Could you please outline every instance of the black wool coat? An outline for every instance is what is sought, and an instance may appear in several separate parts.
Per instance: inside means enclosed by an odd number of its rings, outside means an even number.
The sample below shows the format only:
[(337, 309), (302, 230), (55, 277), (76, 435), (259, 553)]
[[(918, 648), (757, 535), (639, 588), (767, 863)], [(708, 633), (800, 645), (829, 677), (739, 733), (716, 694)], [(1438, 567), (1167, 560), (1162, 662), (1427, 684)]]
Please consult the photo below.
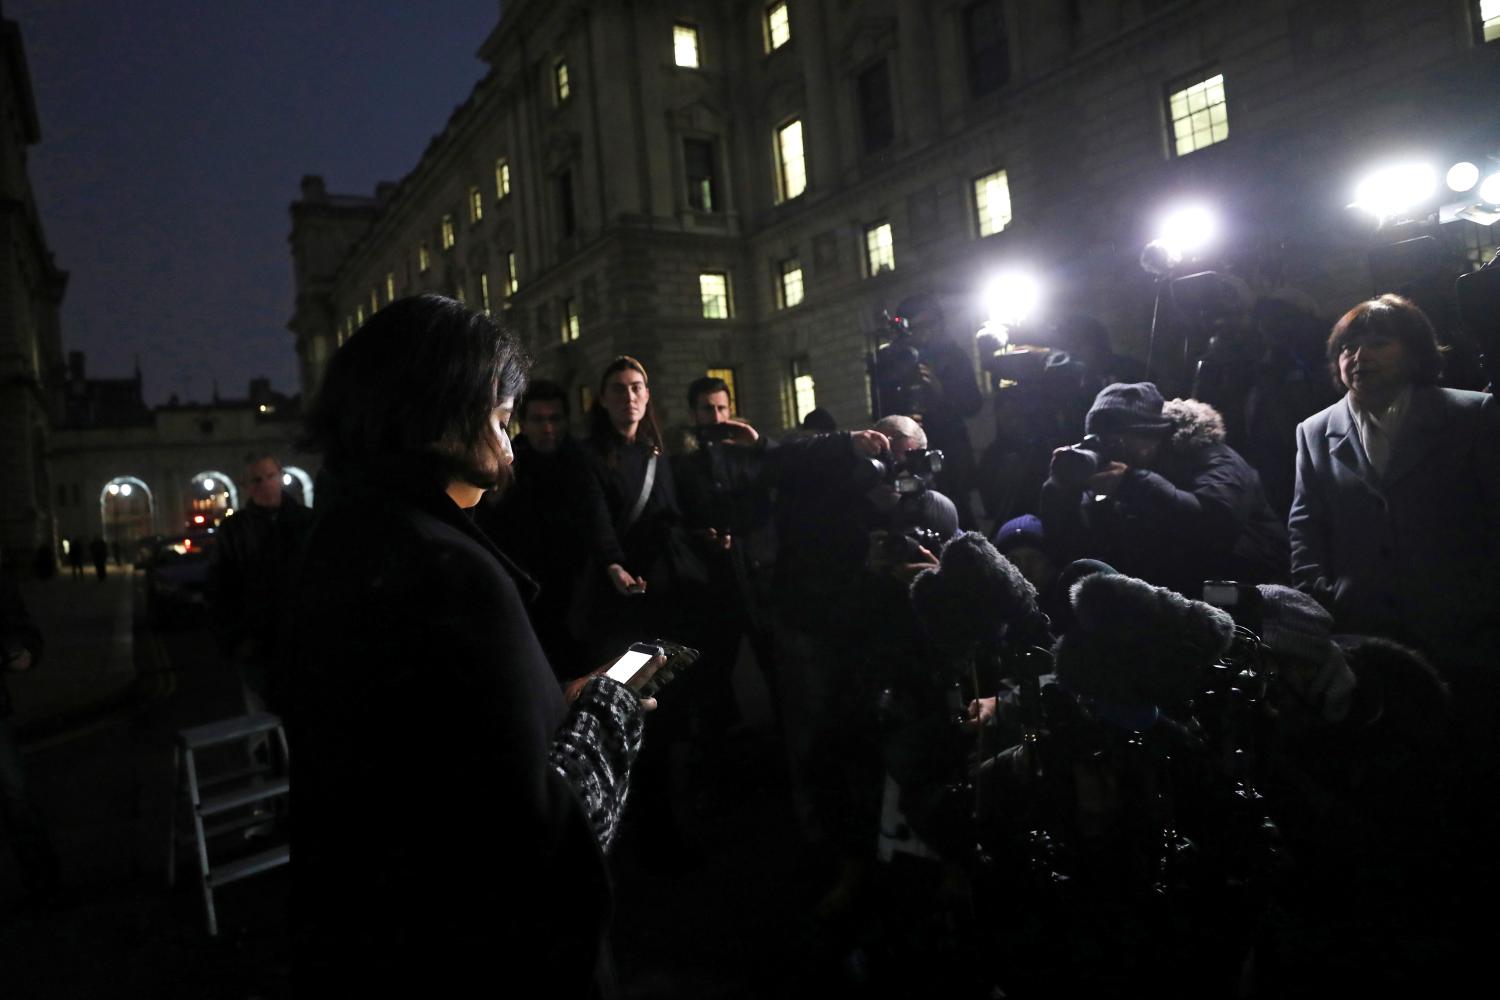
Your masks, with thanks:
[(430, 996), (507, 995), (525, 977), (540, 975), (550, 996), (586, 996), (594, 980), (611, 898), (603, 855), (574, 788), (548, 764), (549, 745), (566, 712), (563, 696), (528, 621), (521, 590), (530, 582), (496, 550), (440, 488), (412, 486), (412, 469), (365, 476), (342, 475), (320, 507), (300, 567), (285, 635), (292, 671), (290, 734), (295, 764), (292, 798), (294, 984), (299, 995), (361, 995), (367, 986), (385, 993), (412, 985)]

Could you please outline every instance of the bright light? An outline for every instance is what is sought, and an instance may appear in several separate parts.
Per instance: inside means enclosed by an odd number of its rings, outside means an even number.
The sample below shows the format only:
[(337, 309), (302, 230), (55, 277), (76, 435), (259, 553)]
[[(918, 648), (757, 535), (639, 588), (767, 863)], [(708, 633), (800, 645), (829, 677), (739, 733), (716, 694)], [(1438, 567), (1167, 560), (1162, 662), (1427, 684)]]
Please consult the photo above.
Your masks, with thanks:
[(1496, 172), (1485, 178), (1479, 187), (1479, 196), (1482, 201), (1492, 204), (1500, 204), (1500, 172)]
[(194, 516), (193, 521), (196, 524), (202, 524), (206, 521), (204, 515), (199, 514)]
[(214, 492), (216, 488), (216, 483), (214, 479), (210, 478), (206, 478), (203, 482), (203, 486), (206, 492)]
[(990, 323), (1007, 327), (1015, 326), (1023, 322), (1032, 315), (1040, 301), (1041, 293), (1040, 286), (1034, 277), (1023, 272), (1008, 272), (995, 276), (983, 290), (984, 307)]
[(108, 487), (108, 493), (111, 495), (118, 495), (120, 492), (120, 485), (116, 483), (111, 483)]
[(1158, 239), (1172, 256), (1179, 258), (1192, 255), (1210, 246), (1218, 236), (1218, 219), (1212, 210), (1202, 204), (1193, 204), (1179, 207), (1168, 212), (1161, 219)]
[(118, 490), (119, 495), (129, 497), (132, 493), (133, 489), (130, 483), (119, 485)]
[(1428, 164), (1407, 163), (1385, 167), (1366, 176), (1355, 188), (1353, 205), (1366, 210), (1383, 220), (1403, 215), (1423, 204), (1436, 194), (1438, 182), (1436, 170)]
[(1447, 186), (1454, 192), (1466, 192), (1473, 188), (1479, 179), (1479, 169), (1474, 163), (1465, 161), (1454, 164), (1448, 171), (1445, 178)]
[(283, 475), (283, 484), (286, 486), (291, 486), (293, 483), (293, 478), (291, 474), (287, 473)]

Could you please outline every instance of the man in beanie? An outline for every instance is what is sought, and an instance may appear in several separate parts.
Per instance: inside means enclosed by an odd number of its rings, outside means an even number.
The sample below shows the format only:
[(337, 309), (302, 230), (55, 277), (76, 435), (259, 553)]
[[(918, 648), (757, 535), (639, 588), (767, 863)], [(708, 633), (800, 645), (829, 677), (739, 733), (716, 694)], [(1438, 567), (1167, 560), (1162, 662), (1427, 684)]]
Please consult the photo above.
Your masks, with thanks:
[(1285, 527), (1269, 507), (1258, 474), (1225, 441), (1224, 422), (1216, 410), (1201, 401), (1177, 399), (1167, 402), (1152, 382), (1110, 384), (1098, 394), (1084, 421), (1088, 448), (1062, 448), (1054, 452), (1049, 476), (1041, 493), (1041, 518), (1056, 559), (1099, 558), (1123, 573), (1197, 597), (1205, 580), (1218, 579), (1252, 583), (1280, 582), (1288, 575), (1288, 545)]

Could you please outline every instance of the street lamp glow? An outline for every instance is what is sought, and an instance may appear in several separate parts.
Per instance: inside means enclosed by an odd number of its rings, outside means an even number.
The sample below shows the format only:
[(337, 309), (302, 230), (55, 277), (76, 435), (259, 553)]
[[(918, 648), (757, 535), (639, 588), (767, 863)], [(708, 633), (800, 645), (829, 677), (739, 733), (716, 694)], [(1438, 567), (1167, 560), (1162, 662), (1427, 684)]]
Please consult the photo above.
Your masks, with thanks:
[(125, 497), (129, 497), (132, 493), (133, 489), (131, 484), (126, 483), (118, 485), (118, 494)]
[(1472, 162), (1464, 161), (1455, 164), (1448, 170), (1445, 179), (1446, 184), (1452, 191), (1460, 193), (1470, 191), (1479, 180), (1479, 168)]
[(1166, 248), (1170, 255), (1179, 259), (1196, 253), (1210, 246), (1217, 239), (1219, 227), (1218, 219), (1214, 212), (1203, 204), (1190, 204), (1178, 207), (1163, 215), (1160, 222), (1158, 241)]
[(1500, 205), (1500, 172), (1496, 172), (1487, 177), (1479, 186), (1479, 198), (1487, 203)]
[(1428, 164), (1408, 163), (1385, 167), (1366, 176), (1356, 185), (1353, 204), (1375, 215), (1383, 221), (1409, 212), (1432, 198), (1436, 193), (1438, 184), (1436, 170)]
[(986, 285), (982, 294), (985, 311), (992, 325), (1011, 327), (1022, 323), (1034, 313), (1041, 297), (1040, 285), (1033, 276), (1019, 271), (1000, 273)]
[(214, 479), (210, 478), (203, 479), (203, 487), (205, 491), (211, 493), (215, 491), (216, 483)]

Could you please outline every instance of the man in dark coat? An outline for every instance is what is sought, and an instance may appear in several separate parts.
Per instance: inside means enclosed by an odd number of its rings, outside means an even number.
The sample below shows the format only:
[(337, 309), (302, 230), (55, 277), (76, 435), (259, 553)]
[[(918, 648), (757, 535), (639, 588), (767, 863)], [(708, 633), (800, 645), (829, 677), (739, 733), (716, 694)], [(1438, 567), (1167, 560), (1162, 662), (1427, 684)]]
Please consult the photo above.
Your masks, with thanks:
[(291, 738), (299, 756), (293, 798), (295, 985), (300, 995), (512, 993), (584, 997), (594, 988), (611, 903), (604, 853), (613, 839), (647, 708), (634, 689), (599, 676), (581, 685), (568, 706), (526, 616), (527, 578), (473, 524), (466, 510), (507, 476), (511, 447), (503, 429), (524, 379), (524, 359), (514, 335), (450, 299), (424, 295), (387, 305), (350, 338), (331, 361), (308, 426), (312, 444), (325, 452), (328, 480), (292, 595), (288, 650), (293, 657)]
[(291, 569), (311, 520), (311, 512), (294, 496), (283, 490), (283, 468), (275, 455), (251, 455), (246, 462), (245, 486), (248, 503), (223, 522), (212, 550), (211, 578), (215, 632), (222, 653), (239, 669), (247, 710), (280, 706), (285, 682), (277, 653), (277, 631), (287, 595)]
[(1116, 383), (1101, 390), (1085, 420), (1085, 433), (1099, 436), (1099, 462), (1093, 471), (1078, 466), (1070, 449), (1058, 449), (1041, 495), (1041, 515), (1048, 539), (1064, 562), (1080, 558), (1099, 558), (1125, 574), (1196, 597), (1205, 579), (1261, 583), (1284, 582), (1288, 572), (1287, 529), (1269, 507), (1257, 473), (1225, 441), (1225, 427), (1217, 411), (1200, 401), (1175, 399), (1166, 404), (1154, 383)]

